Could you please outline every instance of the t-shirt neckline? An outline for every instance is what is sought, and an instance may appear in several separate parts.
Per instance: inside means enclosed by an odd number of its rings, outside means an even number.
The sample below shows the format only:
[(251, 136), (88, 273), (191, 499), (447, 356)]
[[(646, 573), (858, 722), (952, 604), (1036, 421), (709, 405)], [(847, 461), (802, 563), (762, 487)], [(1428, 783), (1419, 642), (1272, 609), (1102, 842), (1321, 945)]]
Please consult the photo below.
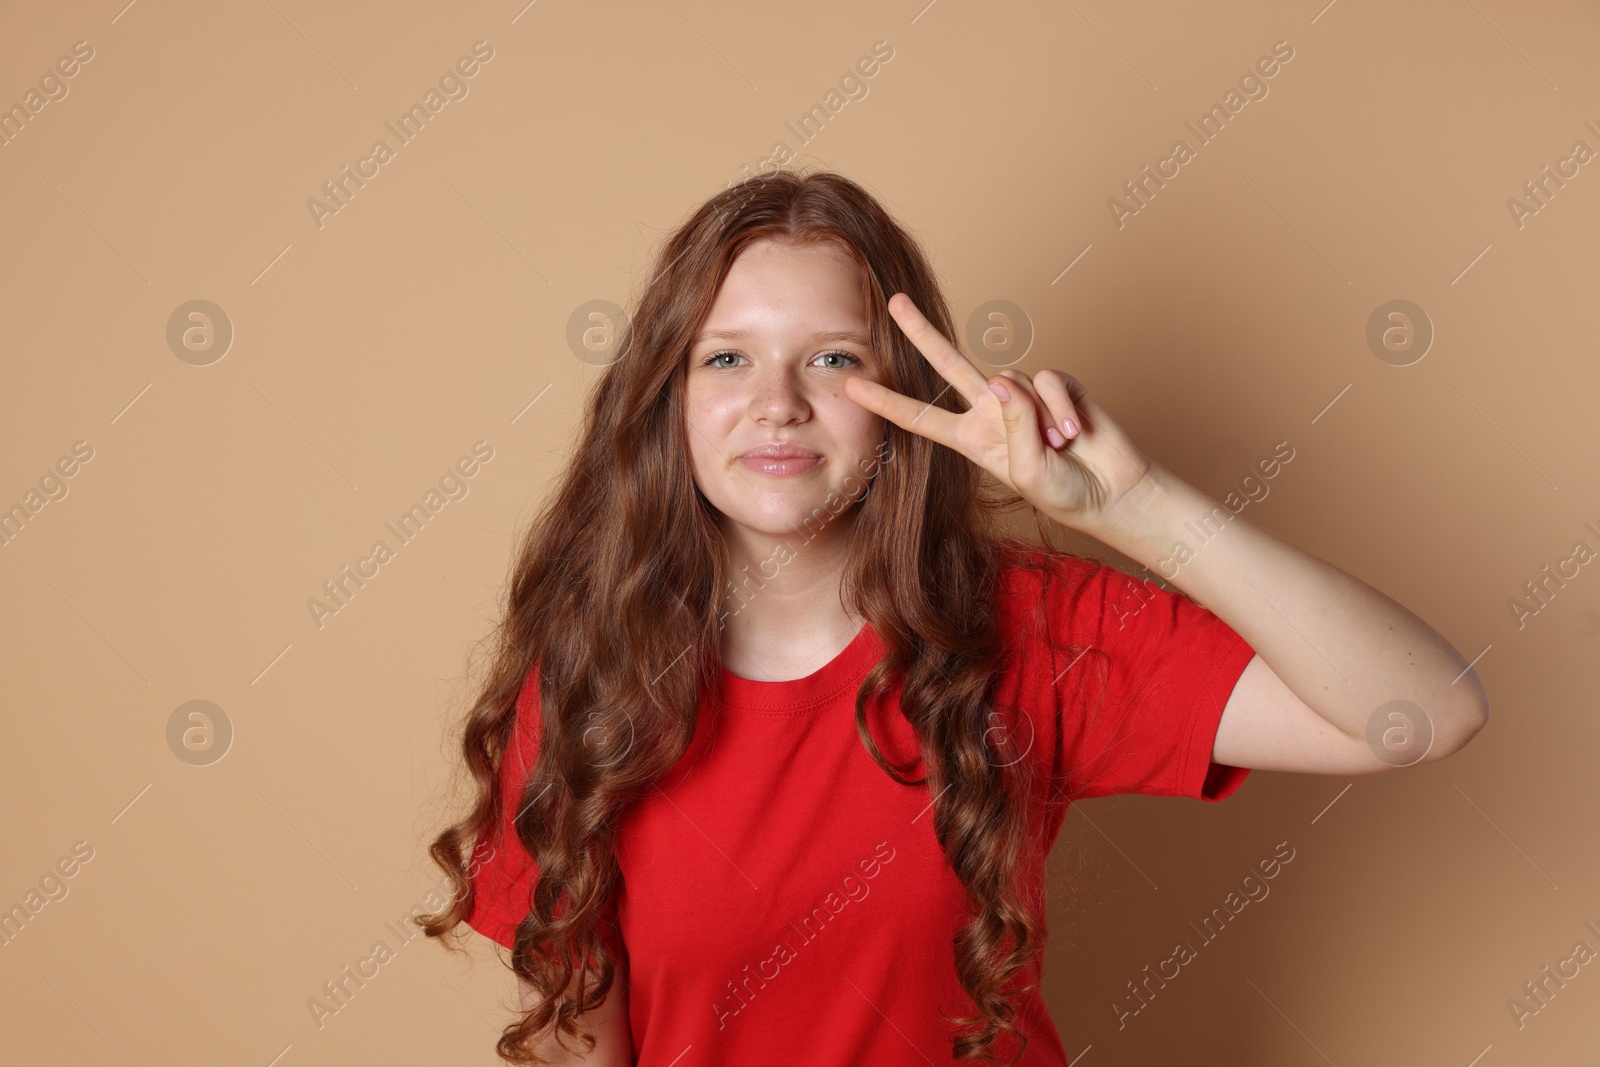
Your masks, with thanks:
[(750, 680), (737, 675), (719, 664), (722, 688), (722, 703), (727, 707), (741, 711), (774, 714), (790, 714), (814, 710), (836, 697), (847, 687), (858, 686), (868, 670), (883, 654), (883, 646), (870, 623), (864, 623), (851, 642), (831, 660), (812, 673), (798, 679), (775, 681)]

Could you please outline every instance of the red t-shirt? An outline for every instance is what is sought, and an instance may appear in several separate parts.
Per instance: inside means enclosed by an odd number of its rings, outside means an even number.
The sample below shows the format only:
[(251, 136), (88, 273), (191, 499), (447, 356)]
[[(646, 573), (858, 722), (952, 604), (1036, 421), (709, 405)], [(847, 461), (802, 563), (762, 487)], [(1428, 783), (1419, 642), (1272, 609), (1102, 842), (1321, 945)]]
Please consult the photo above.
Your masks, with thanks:
[[(952, 937), (966, 923), (962, 889), (933, 833), (929, 788), (899, 786), (872, 761), (854, 726), (854, 694), (884, 648), (869, 623), (838, 656), (805, 678), (776, 682), (747, 680), (722, 669), (722, 711), (703, 693), (695, 741), (656, 791), (624, 814), (618, 853), (624, 882), (616, 912), (629, 962), (629, 1010), (635, 1062), (656, 1067), (767, 1062), (777, 1049), (804, 1049), (808, 1063), (951, 1064), (950, 1026), (938, 1013), (974, 1013), (954, 970)], [(1033, 760), (1037, 797), (1035, 824), (1046, 854), (1071, 800), (1126, 792), (1220, 801), (1238, 789), (1249, 771), (1210, 762), (1222, 708), (1254, 650), (1218, 616), (1180, 595), (1107, 566), (1051, 552), (1053, 576), (1045, 590), (1035, 572), (1008, 565), (1001, 584), (1000, 616), (1005, 652), (995, 692), (1002, 728), (1016, 732), (1010, 758)], [(509, 948), (535, 878), (532, 861), (509, 826), (515, 800), (508, 802), (494, 854), (479, 871), (470, 926)], [(518, 732), (500, 773), (507, 797), (516, 798), (537, 753), (539, 722), (536, 667), (518, 698)], [(1037, 989), (1016, 1001), (1029, 1044), (1021, 1065), (1064, 1067), (1068, 1059)], [(923, 777), (914, 737), (895, 704), (868, 700), (871, 733), (891, 763), (916, 760), (907, 778)], [(1034, 626), (1034, 611), (1042, 604), (1050, 640)], [(1045, 920), (1041, 879), (1036, 914)]]

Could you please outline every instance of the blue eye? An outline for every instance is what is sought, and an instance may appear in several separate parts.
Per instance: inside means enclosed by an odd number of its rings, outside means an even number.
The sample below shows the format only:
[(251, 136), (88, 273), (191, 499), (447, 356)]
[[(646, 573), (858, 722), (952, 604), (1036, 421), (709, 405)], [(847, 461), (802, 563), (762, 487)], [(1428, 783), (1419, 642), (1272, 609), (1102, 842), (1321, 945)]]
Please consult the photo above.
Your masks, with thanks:
[[(819, 358), (826, 356), (838, 356), (848, 360), (859, 366), (861, 361), (849, 353), (838, 350), (831, 351), (819, 354)], [(838, 370), (843, 368), (834, 368)]]
[[(732, 350), (723, 350), (709, 355), (701, 363), (705, 366), (711, 366), (717, 360), (724, 356), (732, 356), (737, 357), (741, 354)], [(817, 358), (828, 356), (837, 356), (847, 360), (856, 365), (860, 365), (861, 361), (850, 353), (839, 350), (832, 350), (819, 354)], [(719, 366), (728, 367), (727, 363)], [(827, 369), (843, 369), (837, 367)]]

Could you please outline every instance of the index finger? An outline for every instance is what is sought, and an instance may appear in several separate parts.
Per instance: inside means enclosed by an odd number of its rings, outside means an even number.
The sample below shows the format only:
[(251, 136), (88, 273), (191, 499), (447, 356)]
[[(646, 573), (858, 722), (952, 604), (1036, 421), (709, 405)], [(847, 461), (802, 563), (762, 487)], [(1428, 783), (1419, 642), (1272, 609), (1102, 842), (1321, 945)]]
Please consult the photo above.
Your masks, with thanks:
[(889, 311), (901, 329), (930, 363), (967, 401), (969, 407), (975, 406), (977, 402), (988, 390), (988, 380), (956, 347), (940, 334), (905, 293), (895, 293), (888, 300)]
[(862, 407), (905, 429), (950, 447), (955, 448), (957, 414), (930, 402), (920, 401), (902, 394), (860, 375), (851, 375), (845, 379), (844, 391), (847, 397)]

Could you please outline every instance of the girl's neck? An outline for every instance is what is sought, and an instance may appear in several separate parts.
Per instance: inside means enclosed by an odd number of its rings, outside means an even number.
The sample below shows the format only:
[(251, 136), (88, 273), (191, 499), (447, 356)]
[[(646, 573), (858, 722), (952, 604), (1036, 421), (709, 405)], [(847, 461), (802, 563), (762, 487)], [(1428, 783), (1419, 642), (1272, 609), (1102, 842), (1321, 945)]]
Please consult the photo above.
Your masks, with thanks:
[(821, 534), (808, 541), (803, 533), (789, 538), (729, 538), (731, 586), (724, 589), (720, 657), (722, 664), (736, 675), (753, 680), (787, 680), (806, 676), (823, 666), (847, 646), (865, 621), (845, 610), (840, 592), (848, 546), (842, 529), (834, 538)]

